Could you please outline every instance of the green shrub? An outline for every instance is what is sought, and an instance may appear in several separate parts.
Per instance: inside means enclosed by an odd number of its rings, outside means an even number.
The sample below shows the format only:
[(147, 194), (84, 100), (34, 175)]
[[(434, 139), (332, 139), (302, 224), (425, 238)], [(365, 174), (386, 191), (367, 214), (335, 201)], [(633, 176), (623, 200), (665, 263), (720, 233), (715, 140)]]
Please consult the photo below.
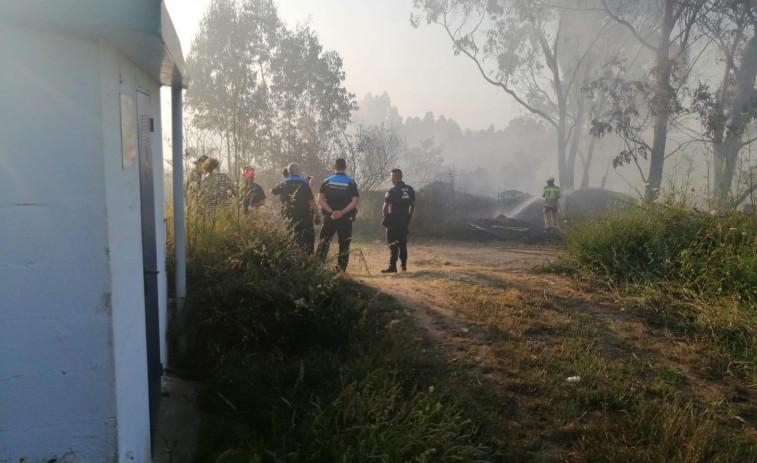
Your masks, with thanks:
[(677, 255), (686, 245), (692, 228), (696, 228), (681, 211), (670, 211), (663, 213), (634, 207), (629, 213), (608, 215), (601, 219), (594, 219), (578, 223), (566, 230), (566, 235), (572, 254), (579, 264), (594, 271), (604, 273), (620, 281), (635, 281), (655, 279), (668, 272)]
[(429, 461), (492, 461), (484, 457), (496, 453), (451, 396), (428, 386), (425, 361), (413, 348), (407, 314), (395, 301), (323, 267), (321, 262), (302, 254), (282, 227), (261, 216), (240, 217), (232, 211), (219, 212), (212, 217), (193, 217), (195, 234), (188, 241), (187, 276), (188, 298), (180, 319), (171, 332), (188, 344), (185, 368), (202, 368), (211, 372), (201, 400), (204, 417), (198, 461), (218, 462)]
[(589, 220), (572, 226), (566, 233), (572, 255), (581, 266), (610, 276), (619, 281), (630, 282), (650, 282), (661, 278), (671, 281), (677, 281), (693, 288), (723, 294), (726, 289), (753, 300), (757, 274), (755, 270), (757, 255), (755, 248), (755, 224), (752, 217), (734, 214), (721, 218), (680, 209), (655, 210), (636, 207), (626, 214), (609, 215), (600, 220)]
[(649, 322), (700, 342), (706, 347), (699, 370), (701, 375), (709, 379), (720, 379), (732, 375), (747, 383), (753, 383), (757, 377), (757, 345), (754, 340), (757, 336), (757, 222), (754, 216), (734, 212), (722, 216), (701, 214), (681, 209), (655, 210), (637, 208), (628, 214), (608, 216), (602, 221), (588, 221), (572, 227), (566, 231), (573, 261), (578, 270), (591, 270), (600, 280), (609, 281), (610, 286), (625, 287), (625, 304), (646, 316)]
[[(235, 370), (220, 383), (212, 387), (221, 394), (206, 397), (206, 408), (211, 411), (205, 427), (206, 443), (200, 461), (234, 462), (239, 461), (354, 462), (439, 461), (486, 461), (492, 450), (477, 442), (477, 431), (474, 425), (463, 417), (459, 406), (453, 399), (430, 388), (420, 391), (405, 387), (404, 381), (395, 373), (380, 368), (358, 378), (356, 374), (361, 368), (345, 369), (344, 359), (337, 359), (322, 353), (312, 353), (298, 362), (255, 361)], [(234, 423), (229, 434), (229, 422)]]
[(188, 361), (197, 365), (211, 366), (221, 361), (227, 356), (241, 356), (262, 346), (271, 346), (283, 350), (300, 350), (314, 343), (336, 345), (348, 342), (348, 325), (361, 314), (354, 307), (343, 307), (341, 294), (347, 290), (345, 280), (324, 269), (315, 258), (304, 255), (281, 226), (259, 217), (236, 218), (232, 213), (216, 215), (214, 226), (201, 236), (193, 238), (187, 254), (187, 301), (177, 326), (191, 346), (186, 356)]
[(734, 295), (752, 308), (757, 306), (757, 223), (754, 217), (738, 213), (732, 213), (722, 217), (712, 218), (709, 222), (708, 227), (701, 230), (694, 238), (688, 247), (680, 253), (681, 262), (679, 273), (681, 280), (694, 289), (703, 294), (715, 297)]

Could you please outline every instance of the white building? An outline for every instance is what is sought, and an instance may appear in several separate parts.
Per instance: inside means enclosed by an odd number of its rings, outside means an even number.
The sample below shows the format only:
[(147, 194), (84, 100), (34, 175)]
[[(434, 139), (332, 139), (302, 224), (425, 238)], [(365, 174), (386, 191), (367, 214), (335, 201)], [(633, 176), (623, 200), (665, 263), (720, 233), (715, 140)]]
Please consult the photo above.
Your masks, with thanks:
[[(167, 11), (161, 0), (0, 0), (0, 301), (0, 462), (149, 462), (151, 458), (151, 421), (157, 417), (162, 369), (166, 359), (165, 338), (168, 284), (165, 268), (166, 245), (159, 87), (172, 86), (174, 114), (181, 114), (181, 91), (187, 80), (179, 42)], [(181, 124), (174, 121), (174, 157), (181, 159)], [(180, 168), (175, 182), (181, 183)]]

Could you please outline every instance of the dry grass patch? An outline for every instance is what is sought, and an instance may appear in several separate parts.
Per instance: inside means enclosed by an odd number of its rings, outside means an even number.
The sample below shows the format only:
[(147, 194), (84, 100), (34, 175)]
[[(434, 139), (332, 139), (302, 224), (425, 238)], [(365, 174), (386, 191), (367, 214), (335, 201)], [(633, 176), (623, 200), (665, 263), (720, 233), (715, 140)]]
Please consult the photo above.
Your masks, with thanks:
[[(443, 291), (462, 316), (489, 328), (487, 358), (479, 358), (477, 367), (501, 387), (500, 394), (514, 398), (503, 420), (517, 420), (518, 426), (505, 425), (523, 447), (518, 450), (538, 461), (681, 461), (718, 461), (725, 442), (737, 444), (731, 451), (743, 456), (751, 455), (750, 447), (738, 436), (737, 429), (722, 426), (732, 411), (726, 406), (713, 402), (712, 393), (701, 394), (690, 386), (688, 365), (677, 365), (682, 359), (692, 359), (689, 344), (652, 334), (632, 314), (623, 314), (615, 309), (565, 297), (565, 291), (555, 292), (564, 282), (556, 282), (550, 275), (551, 284), (528, 286), (512, 281), (507, 273), (494, 280), (491, 273), (460, 278), (458, 273), (443, 283), (437, 282), (436, 289)], [(716, 363), (721, 360), (710, 351), (708, 359), (698, 359), (705, 364)], [(541, 275), (531, 274), (532, 279), (539, 280)]]

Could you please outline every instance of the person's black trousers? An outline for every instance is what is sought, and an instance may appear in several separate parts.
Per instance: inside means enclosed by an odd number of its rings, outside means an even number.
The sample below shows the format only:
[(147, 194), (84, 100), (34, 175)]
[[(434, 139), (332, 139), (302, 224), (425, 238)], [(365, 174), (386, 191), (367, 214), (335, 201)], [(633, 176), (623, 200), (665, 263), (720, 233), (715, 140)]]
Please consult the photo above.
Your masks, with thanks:
[(304, 250), (307, 255), (312, 255), (314, 250), (315, 233), (312, 221), (292, 221), (290, 224), (296, 243)]
[(401, 218), (396, 218), (392, 221), (391, 226), (387, 228), (386, 232), (387, 242), (390, 249), (390, 268), (396, 268), (396, 263), (399, 258), (403, 267), (406, 267), (408, 253), (407, 252), (407, 241), (409, 220), (403, 217)]
[(325, 260), (328, 254), (330, 243), (334, 235), (337, 234), (339, 247), (338, 264), (339, 268), (345, 272), (349, 261), (349, 254), (352, 235), (353, 222), (350, 217), (344, 216), (336, 220), (331, 219), (329, 216), (325, 216), (322, 228), (319, 237), (319, 243), (316, 255), (320, 258)]

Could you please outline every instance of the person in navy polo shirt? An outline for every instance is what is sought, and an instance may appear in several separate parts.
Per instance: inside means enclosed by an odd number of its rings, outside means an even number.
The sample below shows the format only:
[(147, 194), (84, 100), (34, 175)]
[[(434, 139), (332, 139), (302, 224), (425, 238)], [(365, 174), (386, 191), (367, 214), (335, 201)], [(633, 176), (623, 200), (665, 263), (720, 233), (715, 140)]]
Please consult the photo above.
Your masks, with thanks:
[(317, 226), (321, 223), (321, 216), (317, 211), (315, 200), (307, 178), (302, 177), (302, 170), (299, 164), (291, 163), (286, 167), (289, 175), (270, 191), (274, 194), (280, 194), (282, 203), (282, 213), (299, 246), (309, 255), (314, 252), (315, 230), (314, 232), (312, 211), (316, 211), (314, 219)]
[(346, 162), (342, 157), (335, 160), (333, 168), (334, 174), (324, 180), (320, 187), (316, 202), (322, 209), (324, 219), (322, 228), (319, 237), (319, 244), (315, 255), (324, 260), (328, 254), (330, 243), (334, 235), (337, 234), (339, 246), (338, 266), (341, 271), (345, 273), (349, 259), (349, 253), (352, 235), (352, 225), (357, 213), (356, 207), (359, 202), (359, 193), (356, 181), (346, 175)]
[(407, 271), (407, 237), (410, 222), (415, 209), (415, 192), (413, 188), (403, 182), (401, 169), (393, 169), (391, 173), (391, 180), (394, 186), (385, 194), (385, 200), (382, 210), (383, 219), (382, 223), (386, 228), (387, 241), (390, 249), (390, 261), (388, 269), (382, 269), (380, 273), (397, 273), (396, 263), (399, 257), (402, 271)]

